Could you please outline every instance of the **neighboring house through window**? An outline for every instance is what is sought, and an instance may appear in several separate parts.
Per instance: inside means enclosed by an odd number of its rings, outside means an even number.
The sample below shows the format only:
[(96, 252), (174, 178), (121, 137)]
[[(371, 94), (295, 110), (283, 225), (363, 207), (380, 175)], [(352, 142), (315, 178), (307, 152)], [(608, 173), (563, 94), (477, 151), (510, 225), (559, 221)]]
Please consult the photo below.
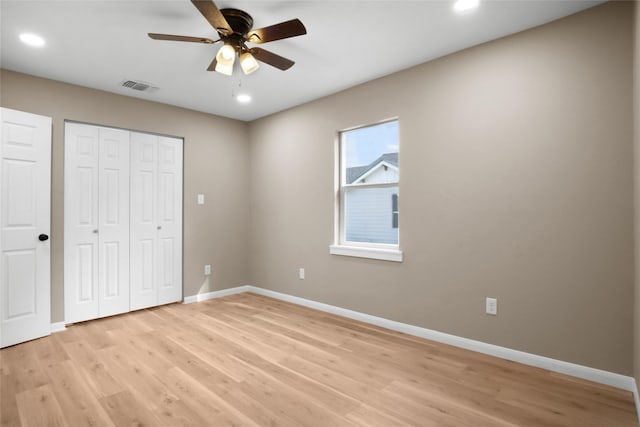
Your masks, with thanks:
[(384, 122), (341, 132), (339, 140), (339, 183), (337, 191), (336, 243), (331, 246), (331, 253), (397, 261), (402, 261), (402, 254), (399, 250), (398, 186), (399, 180), (399, 157), (398, 120)]

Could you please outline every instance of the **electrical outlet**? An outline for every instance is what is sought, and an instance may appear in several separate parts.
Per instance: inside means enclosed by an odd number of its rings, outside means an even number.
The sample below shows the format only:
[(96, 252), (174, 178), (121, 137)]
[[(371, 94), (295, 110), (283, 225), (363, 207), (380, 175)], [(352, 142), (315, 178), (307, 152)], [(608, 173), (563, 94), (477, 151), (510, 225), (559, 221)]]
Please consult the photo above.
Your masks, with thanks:
[(491, 298), (487, 297), (486, 300), (486, 314), (493, 315), (497, 315), (497, 299), (495, 298)]
[(204, 266), (204, 274), (207, 275), (211, 275), (211, 264), (210, 266), (209, 264)]
[(305, 269), (303, 268), (299, 268), (299, 278), (300, 280), (304, 280), (305, 278)]

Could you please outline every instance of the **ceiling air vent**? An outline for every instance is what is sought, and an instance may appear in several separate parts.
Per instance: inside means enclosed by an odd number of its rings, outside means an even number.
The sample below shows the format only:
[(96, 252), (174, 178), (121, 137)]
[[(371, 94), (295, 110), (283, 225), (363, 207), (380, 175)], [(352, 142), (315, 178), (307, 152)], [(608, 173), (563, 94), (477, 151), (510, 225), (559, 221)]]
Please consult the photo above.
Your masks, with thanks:
[(129, 80), (125, 80), (120, 83), (120, 86), (143, 92), (155, 92), (158, 88), (151, 85), (151, 84), (140, 81)]

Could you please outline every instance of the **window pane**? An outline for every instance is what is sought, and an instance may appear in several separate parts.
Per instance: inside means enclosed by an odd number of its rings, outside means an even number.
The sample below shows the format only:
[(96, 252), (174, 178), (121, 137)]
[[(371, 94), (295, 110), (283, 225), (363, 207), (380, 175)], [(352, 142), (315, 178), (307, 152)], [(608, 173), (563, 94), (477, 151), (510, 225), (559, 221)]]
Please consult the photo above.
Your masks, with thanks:
[(398, 182), (398, 121), (392, 121), (384, 123), (348, 131), (342, 133), (343, 154), (343, 183), (347, 184), (368, 183)]
[[(393, 244), (398, 244), (398, 227), (394, 228), (394, 214), (389, 206), (393, 195), (398, 193), (398, 186), (353, 188), (346, 189), (344, 195), (344, 210), (345, 220), (344, 224), (345, 240), (349, 242), (363, 242)], [(395, 221), (397, 225), (397, 212)]]

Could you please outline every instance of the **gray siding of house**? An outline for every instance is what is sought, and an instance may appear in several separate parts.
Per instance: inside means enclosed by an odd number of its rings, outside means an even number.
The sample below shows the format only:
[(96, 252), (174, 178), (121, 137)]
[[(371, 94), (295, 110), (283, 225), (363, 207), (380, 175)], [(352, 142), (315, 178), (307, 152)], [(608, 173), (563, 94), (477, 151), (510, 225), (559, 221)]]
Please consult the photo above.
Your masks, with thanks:
[(346, 240), (354, 242), (369, 242), (393, 244), (398, 244), (398, 228), (392, 228), (392, 195), (398, 193), (398, 186), (393, 187), (373, 188), (363, 188), (347, 191), (345, 195), (345, 232)]

